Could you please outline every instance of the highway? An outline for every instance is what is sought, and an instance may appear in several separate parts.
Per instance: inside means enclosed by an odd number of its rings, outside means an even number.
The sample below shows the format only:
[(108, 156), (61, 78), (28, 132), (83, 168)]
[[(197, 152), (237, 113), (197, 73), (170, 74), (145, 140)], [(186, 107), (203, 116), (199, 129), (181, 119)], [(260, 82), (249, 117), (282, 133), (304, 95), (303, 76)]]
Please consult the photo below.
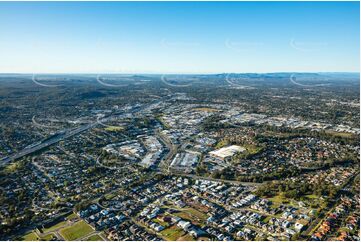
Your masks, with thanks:
[(148, 104), (147, 104), (142, 107), (136, 106), (126, 112), (122, 111), (119, 113), (113, 114), (100, 120), (95, 121), (91, 123), (83, 125), (80, 127), (71, 130), (58, 132), (58, 134), (51, 137), (42, 142), (38, 142), (16, 153), (4, 158), (0, 159), (0, 167), (9, 164), (9, 163), (33, 153), (47, 147), (59, 142), (59, 141), (67, 139), (80, 133), (84, 131), (92, 128), (99, 124), (105, 123), (116, 116), (127, 113), (134, 114), (147, 108), (156, 103), (160, 103), (163, 99), (157, 100)]
[(68, 138), (80, 133), (93, 127), (98, 124), (96, 121), (95, 123), (87, 124), (75, 129), (68, 131), (69, 132), (60, 133), (52, 138), (45, 140), (47, 141), (41, 142), (36, 142), (39, 144), (29, 147), (30, 148), (25, 148), (19, 152), (4, 158), (0, 160), (0, 166), (3, 166), (11, 162), (23, 157), (40, 150), (56, 143), (60, 141)]

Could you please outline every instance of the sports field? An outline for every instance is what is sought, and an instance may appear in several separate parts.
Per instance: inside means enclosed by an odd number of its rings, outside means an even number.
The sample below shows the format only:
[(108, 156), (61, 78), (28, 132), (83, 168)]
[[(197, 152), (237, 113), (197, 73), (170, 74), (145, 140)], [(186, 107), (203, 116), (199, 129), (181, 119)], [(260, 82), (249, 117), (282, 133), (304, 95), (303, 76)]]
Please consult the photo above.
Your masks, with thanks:
[(71, 226), (60, 230), (60, 235), (66, 240), (75, 240), (81, 238), (94, 231), (86, 222), (82, 221), (80, 221)]

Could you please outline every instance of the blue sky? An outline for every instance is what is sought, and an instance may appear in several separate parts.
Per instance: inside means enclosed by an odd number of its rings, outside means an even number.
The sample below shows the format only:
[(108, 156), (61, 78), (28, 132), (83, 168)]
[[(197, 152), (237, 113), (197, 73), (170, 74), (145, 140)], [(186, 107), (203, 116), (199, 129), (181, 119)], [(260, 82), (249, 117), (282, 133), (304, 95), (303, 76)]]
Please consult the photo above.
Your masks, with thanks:
[(291, 72), (295, 71), (316, 72), (359, 71), (360, 35), (359, 2), (172, 2), (11, 2), (0, 2), (0, 73), (67, 73), (101, 73), (108, 72), (131, 73), (204, 73), (237, 72)]

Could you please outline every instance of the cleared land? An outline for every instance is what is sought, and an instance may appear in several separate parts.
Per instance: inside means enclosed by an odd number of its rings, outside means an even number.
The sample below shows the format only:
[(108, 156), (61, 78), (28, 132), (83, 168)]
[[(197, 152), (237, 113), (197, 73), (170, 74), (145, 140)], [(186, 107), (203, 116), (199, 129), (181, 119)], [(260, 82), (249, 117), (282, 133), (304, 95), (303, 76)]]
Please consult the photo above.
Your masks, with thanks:
[(204, 225), (206, 221), (207, 217), (207, 215), (193, 208), (188, 207), (183, 209), (178, 209), (177, 208), (178, 212), (174, 213), (174, 215), (189, 221), (197, 225)]
[(162, 231), (161, 234), (164, 237), (168, 240), (174, 241), (176, 240), (185, 234), (185, 232), (180, 228), (175, 225), (172, 226)]

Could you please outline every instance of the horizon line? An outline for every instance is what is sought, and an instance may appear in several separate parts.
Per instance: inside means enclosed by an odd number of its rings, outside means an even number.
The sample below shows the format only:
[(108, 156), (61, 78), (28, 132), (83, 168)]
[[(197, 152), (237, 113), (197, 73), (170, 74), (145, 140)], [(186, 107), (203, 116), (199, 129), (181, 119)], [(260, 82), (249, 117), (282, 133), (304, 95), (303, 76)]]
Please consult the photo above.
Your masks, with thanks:
[(273, 72), (216, 72), (212, 73), (208, 72), (191, 73), (173, 72), (166, 73), (164, 72), (128, 72), (130, 73), (122, 72), (7, 72), (0, 72), (0, 75), (113, 75), (168, 75), (210, 75), (233, 74), (276, 74), (299, 73), (306, 73), (313, 74), (318, 73), (316, 74), (329, 73), (340, 74), (344, 73), (353, 74), (359, 74), (360, 76), (360, 71), (304, 71), (277, 71)]

